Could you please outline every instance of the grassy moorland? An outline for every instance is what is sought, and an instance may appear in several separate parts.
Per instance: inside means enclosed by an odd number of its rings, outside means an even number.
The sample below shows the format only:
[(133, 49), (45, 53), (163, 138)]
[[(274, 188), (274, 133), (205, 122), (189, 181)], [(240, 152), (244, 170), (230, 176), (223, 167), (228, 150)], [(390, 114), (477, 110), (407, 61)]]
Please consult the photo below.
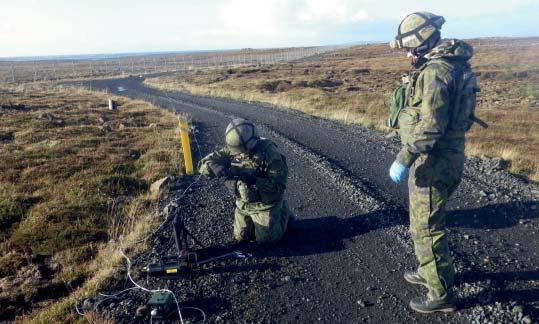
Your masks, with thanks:
[[(377, 130), (388, 131), (384, 124), (387, 114), (387, 97), (400, 80), (400, 75), (410, 69), (409, 62), (403, 53), (393, 51), (386, 45), (370, 45), (355, 47), (307, 61), (260, 66), (248, 66), (230, 69), (202, 70), (147, 79), (146, 84), (162, 89), (185, 91), (195, 94), (263, 102), (298, 110), (320, 117), (339, 120), (348, 123), (357, 123)], [(474, 126), (468, 134), (467, 154), (472, 155), (496, 156), (510, 161), (510, 170), (539, 182), (539, 91), (539, 38), (522, 39), (486, 39), (469, 41), (475, 48), (475, 55), (472, 61), (473, 68), (477, 72), (481, 91), (478, 96), (477, 115), (487, 121), (491, 127), (486, 130)]]
[(150, 184), (164, 175), (181, 173), (180, 148), (175, 136), (177, 119), (170, 113), (144, 102), (118, 98), (119, 110), (108, 111), (106, 94), (81, 90), (49, 88), (42, 85), (0, 88), (0, 321), (17, 319), (25, 321), (44, 323), (74, 322), (73, 307), (75, 300), (83, 296), (92, 295), (112, 282), (122, 260), (117, 248), (134, 249), (129, 243), (146, 234), (157, 221), (155, 214), (156, 197), (148, 192)]

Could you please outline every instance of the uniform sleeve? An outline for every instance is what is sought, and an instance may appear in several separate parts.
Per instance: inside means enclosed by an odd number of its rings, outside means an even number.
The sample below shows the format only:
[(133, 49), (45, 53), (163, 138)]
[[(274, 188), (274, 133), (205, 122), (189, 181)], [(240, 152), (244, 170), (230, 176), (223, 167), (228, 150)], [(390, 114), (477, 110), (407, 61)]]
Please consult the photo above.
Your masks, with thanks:
[(267, 174), (263, 177), (257, 177), (256, 182), (257, 189), (263, 194), (268, 195), (279, 195), (283, 193), (285, 189), (288, 173), (288, 169), (285, 161), (282, 155), (273, 147), (268, 153), (267, 160)]
[(225, 147), (221, 149), (213, 152), (208, 155), (198, 162), (198, 166), (197, 166), (200, 174), (208, 176), (212, 174), (211, 173), (208, 167), (208, 163), (211, 162), (223, 163), (224, 165), (228, 166), (230, 165), (231, 155), (229, 150)]
[(445, 134), (449, 119), (450, 96), (448, 86), (437, 74), (436, 67), (424, 69), (422, 80), (422, 94), (420, 112), (421, 119), (416, 126), (412, 135), (412, 140), (402, 148), (397, 157), (397, 161), (405, 166), (410, 167), (420, 154), (427, 154), (433, 149), (440, 138)]

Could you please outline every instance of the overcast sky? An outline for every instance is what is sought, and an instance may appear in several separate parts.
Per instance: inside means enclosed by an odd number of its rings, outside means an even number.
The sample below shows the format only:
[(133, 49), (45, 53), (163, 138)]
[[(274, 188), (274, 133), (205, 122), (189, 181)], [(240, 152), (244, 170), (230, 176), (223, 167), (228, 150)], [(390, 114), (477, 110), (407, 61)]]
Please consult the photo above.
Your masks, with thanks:
[(442, 31), (444, 37), (468, 38), (490, 36), (539, 36), (539, 0), (483, 0), (479, 1), (465, 0), (398, 1), (378, 0), (106, 0), (0, 0), (0, 57), (69, 54), (83, 54), (150, 51), (168, 51), (295, 46), (335, 44), (363, 41), (388, 41), (393, 37), (399, 21), (410, 12), (425, 10), (444, 16), (447, 21)]

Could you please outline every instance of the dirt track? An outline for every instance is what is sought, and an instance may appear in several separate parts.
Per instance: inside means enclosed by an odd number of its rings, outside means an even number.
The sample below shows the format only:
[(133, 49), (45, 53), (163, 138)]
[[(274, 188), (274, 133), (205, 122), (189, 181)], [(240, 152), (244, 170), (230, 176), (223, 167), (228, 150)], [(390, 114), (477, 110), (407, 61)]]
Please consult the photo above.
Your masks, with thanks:
[[(139, 78), (127, 79), (94, 81), (84, 85), (94, 88), (106, 88), (115, 93), (149, 101), (169, 109), (190, 114), (197, 129), (196, 137), (203, 155), (223, 143), (222, 133), (232, 117), (249, 118), (260, 126), (262, 135), (273, 139), (288, 159), (290, 174), (287, 198), (298, 217), (298, 228), (288, 234), (285, 240), (274, 247), (230, 246), (233, 203), (222, 183), (216, 180), (200, 180), (181, 203), (181, 212), (186, 213), (191, 231), (206, 247), (200, 251), (207, 254), (234, 248), (253, 254), (249, 259), (222, 262), (199, 270), (190, 279), (171, 282), (149, 281), (151, 288), (167, 286), (175, 291), (182, 305), (203, 308), (210, 322), (312, 323), (401, 322), (526, 322), (539, 320), (539, 219), (538, 188), (497, 169), (495, 160), (473, 158), (468, 160), (463, 183), (449, 204), (448, 224), (457, 273), (457, 293), (461, 298), (460, 312), (454, 315), (420, 315), (408, 310), (408, 300), (423, 293), (423, 289), (405, 284), (401, 274), (416, 265), (407, 231), (406, 188), (389, 182), (387, 171), (398, 149), (398, 142), (386, 139), (382, 134), (356, 126), (345, 125), (263, 105), (200, 97), (177, 93), (166, 93), (145, 87)], [(132, 322), (138, 306), (144, 304), (148, 296), (135, 292), (124, 295), (123, 299), (102, 303), (100, 308), (109, 310), (119, 322)], [(155, 239), (155, 249), (141, 256), (134, 269), (171, 247), (168, 232)], [(186, 318), (200, 319), (196, 312), (184, 310)], [(135, 320), (148, 323), (149, 316)]]

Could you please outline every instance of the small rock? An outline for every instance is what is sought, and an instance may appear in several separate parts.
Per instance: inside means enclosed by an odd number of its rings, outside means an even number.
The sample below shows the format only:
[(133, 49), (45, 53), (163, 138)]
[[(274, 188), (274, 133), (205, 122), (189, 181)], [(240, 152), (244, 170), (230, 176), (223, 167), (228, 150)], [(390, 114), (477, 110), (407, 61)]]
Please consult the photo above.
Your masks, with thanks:
[(144, 317), (147, 313), (148, 309), (146, 305), (140, 305), (136, 310), (136, 314), (135, 312), (136, 317)]
[(60, 118), (56, 118), (52, 120), (51, 119), (50, 123), (52, 126), (56, 126), (61, 127), (65, 126), (65, 120)]
[(167, 176), (163, 178), (154, 182), (151, 186), (150, 188), (150, 192), (154, 195), (160, 195), (163, 191), (169, 185), (171, 181), (171, 177), (169, 176)]
[(512, 310), (513, 313), (518, 314), (523, 312), (523, 310), (522, 306), (514, 306)]
[(47, 120), (51, 121), (55, 119), (56, 117), (52, 114), (44, 112), (42, 112), (38, 114), (37, 118), (43, 120)]
[(106, 123), (102, 125), (99, 127), (99, 131), (100, 130), (103, 132), (108, 133), (106, 132), (111, 132), (112, 130), (112, 128), (110, 124)]
[(493, 161), (495, 165), (494, 164), (494, 169), (497, 170), (502, 170), (506, 169), (509, 165), (509, 162), (501, 158), (494, 158)]
[(470, 239), (470, 235), (466, 234), (463, 236), (464, 239), (469, 240)]
[(523, 323), (527, 324), (531, 324), (532, 322), (532, 318), (531, 320), (530, 316), (526, 315), (528, 316), (524, 316), (522, 319)]

